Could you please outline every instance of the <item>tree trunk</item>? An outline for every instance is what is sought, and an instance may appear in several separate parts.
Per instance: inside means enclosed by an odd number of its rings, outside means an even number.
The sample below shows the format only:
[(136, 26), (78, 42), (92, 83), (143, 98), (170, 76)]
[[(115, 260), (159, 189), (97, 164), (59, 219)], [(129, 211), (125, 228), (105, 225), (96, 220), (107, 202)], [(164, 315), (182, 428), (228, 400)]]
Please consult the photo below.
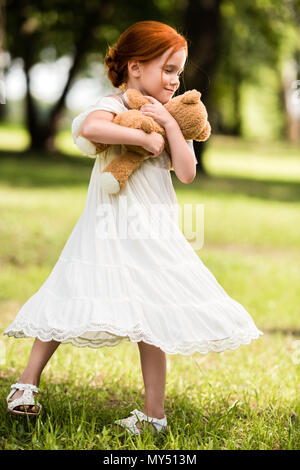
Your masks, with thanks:
[[(213, 76), (218, 60), (220, 21), (221, 18), (220, 9), (221, 0), (189, 0), (188, 6), (185, 13), (184, 24), (189, 47), (189, 56), (187, 60), (187, 68), (185, 75), (186, 88), (191, 89), (195, 88), (201, 92), (201, 99), (205, 105), (210, 117), (210, 93), (213, 92)], [(203, 163), (203, 155), (206, 144), (194, 141), (194, 147), (196, 156), (198, 161), (197, 172), (202, 173), (206, 173)]]
[(242, 77), (238, 70), (234, 69), (232, 73), (233, 99), (233, 107), (234, 117), (235, 119), (234, 124), (232, 128), (232, 135), (236, 136), (240, 136), (241, 134), (242, 123), (241, 112), (241, 99), (240, 95), (241, 89)]
[(74, 46), (75, 52), (73, 64), (69, 72), (68, 78), (62, 93), (50, 112), (46, 124), (39, 123), (37, 106), (34, 105), (34, 102), (29, 90), (29, 70), (31, 66), (31, 60), (25, 61), (25, 72), (27, 85), (26, 100), (26, 113), (27, 127), (29, 131), (31, 139), (31, 143), (29, 148), (26, 153), (30, 154), (31, 151), (53, 153), (55, 150), (54, 140), (60, 116), (64, 110), (65, 98), (70, 88), (72, 81), (78, 70), (83, 56), (89, 50), (93, 37), (94, 29), (100, 25), (101, 18), (105, 18), (106, 14), (104, 11), (110, 2), (102, 1), (95, 10), (90, 11), (85, 17), (86, 20)]

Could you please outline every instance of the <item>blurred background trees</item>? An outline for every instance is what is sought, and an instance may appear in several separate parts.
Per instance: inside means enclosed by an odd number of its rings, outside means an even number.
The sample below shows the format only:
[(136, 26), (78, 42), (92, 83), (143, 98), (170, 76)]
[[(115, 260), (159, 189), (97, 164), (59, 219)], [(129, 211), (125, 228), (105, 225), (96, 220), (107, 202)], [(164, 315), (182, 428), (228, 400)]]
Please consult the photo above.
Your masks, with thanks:
[[(295, 142), (300, 142), (300, 0), (160, 0), (144, 2), (142, 8), (139, 0), (131, 0), (125, 3), (120, 0), (87, 0), (83, 3), (78, 0), (33, 0), (29, 3), (24, 0), (2, 0), (1, 11), (1, 44), (2, 50), (0, 58), (1, 79), (5, 90), (5, 102), (0, 105), (1, 123), (16, 123), (25, 127), (30, 135), (29, 143), (24, 154), (34, 151), (48, 153), (55, 151), (54, 137), (62, 129), (70, 129), (71, 120), (79, 112), (94, 102), (99, 95), (115, 92), (106, 76), (103, 61), (108, 45), (114, 43), (121, 32), (134, 22), (149, 19), (165, 22), (173, 26), (187, 38), (189, 46), (189, 55), (179, 94), (192, 87), (201, 91), (203, 101), (207, 106), (213, 133), (238, 136), (248, 139), (285, 139)], [(208, 143), (194, 143), (196, 154), (199, 161), (197, 172), (205, 171), (202, 162), (203, 150)]]

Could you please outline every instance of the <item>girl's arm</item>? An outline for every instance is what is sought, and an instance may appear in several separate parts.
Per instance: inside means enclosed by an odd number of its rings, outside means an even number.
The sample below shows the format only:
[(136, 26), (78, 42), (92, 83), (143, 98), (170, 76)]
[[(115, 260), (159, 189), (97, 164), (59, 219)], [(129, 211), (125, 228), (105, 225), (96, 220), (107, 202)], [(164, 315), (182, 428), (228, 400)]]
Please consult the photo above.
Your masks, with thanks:
[(172, 165), (177, 176), (180, 181), (187, 184), (192, 182), (194, 180), (196, 173), (196, 167), (195, 158), (184, 137), (178, 124), (175, 119), (168, 122), (165, 126), (165, 130), (169, 145), (171, 153), (172, 161)]
[(194, 180), (196, 173), (196, 159), (193, 152), (186, 141), (176, 120), (160, 102), (151, 96), (146, 96), (151, 103), (145, 103), (140, 109), (142, 113), (151, 117), (164, 127), (169, 145), (172, 159), (172, 165), (178, 179), (182, 182), (187, 184), (192, 182)]
[(94, 111), (88, 115), (82, 125), (81, 131), (79, 135), (81, 135), (90, 141), (98, 143), (111, 144), (122, 144), (143, 146), (145, 143), (147, 134), (142, 130), (129, 128), (111, 122), (116, 114), (102, 110), (97, 110), (99, 111)]

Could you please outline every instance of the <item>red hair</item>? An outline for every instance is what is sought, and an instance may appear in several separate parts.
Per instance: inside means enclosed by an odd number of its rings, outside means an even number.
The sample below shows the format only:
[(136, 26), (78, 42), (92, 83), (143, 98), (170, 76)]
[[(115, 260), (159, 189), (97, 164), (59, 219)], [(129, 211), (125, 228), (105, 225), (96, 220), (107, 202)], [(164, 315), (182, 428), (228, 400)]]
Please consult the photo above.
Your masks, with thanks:
[(171, 47), (172, 49), (163, 65), (165, 65), (172, 54), (180, 49), (184, 48), (187, 56), (188, 52), (187, 41), (184, 36), (177, 32), (173, 27), (161, 22), (148, 20), (135, 23), (124, 31), (120, 36), (117, 42), (112, 46), (110, 46), (104, 60), (107, 67), (107, 75), (114, 87), (118, 88), (127, 83), (128, 77), (128, 70), (127, 65), (129, 60), (134, 60), (142, 62), (148, 62), (158, 57)]

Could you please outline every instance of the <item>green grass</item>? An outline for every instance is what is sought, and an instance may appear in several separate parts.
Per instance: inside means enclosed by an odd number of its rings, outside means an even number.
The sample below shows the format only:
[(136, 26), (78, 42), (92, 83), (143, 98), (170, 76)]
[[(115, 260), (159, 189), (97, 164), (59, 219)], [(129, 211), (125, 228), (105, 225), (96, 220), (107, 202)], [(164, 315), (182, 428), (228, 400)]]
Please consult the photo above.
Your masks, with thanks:
[[(33, 339), (0, 338), (1, 394), (0, 449), (163, 449), (300, 449), (298, 382), (300, 373), (300, 329), (299, 325), (300, 259), (298, 227), (300, 220), (300, 175), (296, 170), (300, 160), (294, 146), (284, 143), (254, 144), (234, 139), (213, 137), (204, 160), (210, 173), (206, 178), (198, 177), (189, 185), (181, 184), (173, 173), (173, 180), (179, 202), (182, 206), (188, 203), (204, 205), (204, 246), (196, 252), (229, 294), (244, 305), (265, 335), (233, 351), (203, 355), (195, 353), (191, 356), (167, 355), (167, 381), (165, 406), (170, 432), (166, 437), (146, 434), (140, 437), (117, 434), (112, 426), (113, 420), (127, 416), (132, 409), (143, 407), (144, 388), (137, 345), (123, 340), (118, 346), (98, 349), (77, 348), (69, 344), (59, 346), (42, 374), (40, 400), (43, 406), (42, 415), (36, 420), (7, 414), (5, 398), (11, 384), (15, 382), (26, 365)], [(93, 161), (77, 155), (40, 160), (33, 157), (25, 160), (2, 152), (0, 159), (0, 264), (0, 297), (1, 333), (7, 327), (23, 304), (40, 286), (50, 273), (70, 233), (83, 210)], [(60, 135), (63, 148), (72, 148), (70, 138)]]

